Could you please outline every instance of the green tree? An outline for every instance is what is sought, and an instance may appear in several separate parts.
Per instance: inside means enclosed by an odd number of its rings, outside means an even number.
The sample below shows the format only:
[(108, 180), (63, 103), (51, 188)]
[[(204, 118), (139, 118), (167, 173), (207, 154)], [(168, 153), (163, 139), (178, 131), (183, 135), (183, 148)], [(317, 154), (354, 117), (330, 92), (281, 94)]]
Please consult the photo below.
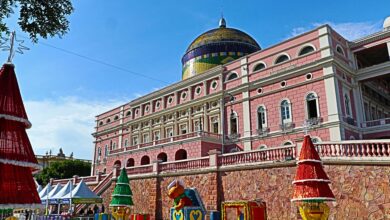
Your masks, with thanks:
[(46, 39), (48, 36), (52, 37), (56, 35), (60, 37), (67, 33), (69, 29), (69, 22), (67, 18), (74, 10), (72, 5), (71, 0), (0, 0), (0, 36), (4, 35), (4, 33), (9, 33), (9, 25), (4, 21), (14, 14), (15, 10), (19, 10), (18, 24), (24, 32), (28, 33), (33, 42), (37, 42), (39, 36)]
[(75, 160), (63, 160), (65, 161), (60, 161), (51, 163), (50, 166), (46, 167), (39, 173), (35, 175), (35, 177), (39, 184), (44, 185), (45, 185), (49, 182), (50, 178), (60, 179), (73, 177), (75, 175), (82, 176), (86, 176), (90, 175), (91, 168), (91, 164), (83, 161)]

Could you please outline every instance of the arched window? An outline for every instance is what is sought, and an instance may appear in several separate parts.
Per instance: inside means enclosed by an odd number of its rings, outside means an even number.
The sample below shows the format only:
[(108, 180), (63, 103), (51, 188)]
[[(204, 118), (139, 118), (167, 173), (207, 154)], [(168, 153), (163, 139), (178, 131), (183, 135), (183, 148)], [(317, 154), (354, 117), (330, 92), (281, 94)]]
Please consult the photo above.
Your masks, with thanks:
[(130, 116), (131, 115), (131, 111), (127, 111), (126, 114), (126, 116)]
[(146, 155), (142, 157), (141, 160), (141, 165), (145, 165), (150, 164), (150, 160), (149, 156)]
[(162, 152), (163, 153), (158, 154), (157, 159), (161, 161), (162, 162), (167, 162), (167, 160), (168, 158), (166, 153)]
[(260, 106), (257, 110), (258, 128), (260, 130), (262, 130), (267, 127), (266, 120), (266, 111), (264, 106)]
[(103, 125), (103, 121), (100, 121), (99, 124), (99, 126), (102, 126)]
[(321, 142), (321, 139), (318, 137), (311, 137), (312, 143), (315, 144)]
[(281, 110), (281, 114), (282, 124), (286, 123), (291, 122), (291, 108), (290, 104), (288, 100), (283, 100), (281, 103), (281, 107), (280, 105)]
[(284, 146), (286, 146), (293, 145), (292, 141), (285, 141), (281, 144)]
[(288, 61), (290, 59), (288, 55), (284, 54), (280, 55), (275, 61), (274, 64), (277, 64)]
[(118, 120), (119, 118), (120, 117), (116, 115), (114, 118), (114, 120)]
[(256, 64), (254, 68), (253, 67), (253, 72), (258, 71), (262, 69), (265, 69), (266, 67), (266, 65), (265, 64), (261, 62), (261, 63)]
[(238, 122), (237, 113), (233, 112), (230, 115), (230, 134), (238, 134)]
[(300, 51), (298, 55), (298, 56), (302, 56), (310, 53), (315, 51), (315, 48), (312, 46), (307, 45), (309, 46), (304, 46)]
[(186, 150), (182, 149), (178, 150), (175, 154), (175, 160), (183, 160), (187, 159), (187, 154)]
[(112, 150), (115, 150), (116, 148), (116, 143), (114, 141), (112, 145)]
[(318, 100), (318, 98), (315, 93), (309, 93), (306, 97), (307, 116), (308, 119), (317, 118), (319, 117)]
[(343, 49), (340, 45), (337, 45), (336, 48), (337, 53), (338, 53), (343, 56), (345, 56), (345, 53)]
[(118, 160), (114, 162), (114, 166), (116, 166), (120, 168), (121, 166), (121, 164), (120, 160)]
[(110, 123), (111, 121), (109, 117), (106, 121), (106, 123)]
[(234, 72), (231, 73), (227, 76), (226, 81), (228, 81), (238, 78), (238, 74)]
[(129, 158), (126, 163), (126, 167), (134, 167), (135, 163), (135, 162), (133, 158)]
[(347, 116), (351, 116), (351, 112), (350, 99), (348, 95), (346, 94), (344, 95), (345, 111)]

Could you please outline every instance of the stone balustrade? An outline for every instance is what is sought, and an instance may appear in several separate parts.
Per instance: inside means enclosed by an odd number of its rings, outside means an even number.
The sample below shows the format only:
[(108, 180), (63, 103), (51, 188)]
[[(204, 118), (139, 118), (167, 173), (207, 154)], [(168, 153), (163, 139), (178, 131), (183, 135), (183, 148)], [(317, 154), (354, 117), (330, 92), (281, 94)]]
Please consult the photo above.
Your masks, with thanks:
[(317, 151), (318, 151), (321, 157), (329, 157), (362, 158), (379, 158), (390, 157), (390, 140), (387, 140), (365, 140), (364, 141), (360, 140), (347, 141), (335, 142), (324, 142), (316, 144)]
[(363, 122), (362, 125), (363, 128), (369, 127), (373, 127), (386, 125), (390, 125), (390, 118), (381, 118), (383, 119), (379, 119), (370, 121)]
[(210, 160), (209, 157), (204, 157), (202, 158), (198, 158), (180, 161), (167, 162), (159, 164), (159, 171), (162, 172), (166, 172), (180, 170), (191, 170), (205, 168), (211, 166), (209, 165)]

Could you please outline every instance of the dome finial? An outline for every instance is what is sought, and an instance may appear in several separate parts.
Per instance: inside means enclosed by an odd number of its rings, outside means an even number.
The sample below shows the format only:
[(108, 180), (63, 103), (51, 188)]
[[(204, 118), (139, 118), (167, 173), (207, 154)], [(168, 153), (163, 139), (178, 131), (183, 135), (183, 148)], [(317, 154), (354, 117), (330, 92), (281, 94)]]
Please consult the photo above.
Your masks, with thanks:
[(386, 18), (383, 24), (383, 28), (386, 32), (386, 30), (390, 30), (390, 16)]
[(219, 21), (219, 27), (222, 28), (226, 28), (226, 22), (223, 16), (223, 14), (221, 14), (221, 19)]

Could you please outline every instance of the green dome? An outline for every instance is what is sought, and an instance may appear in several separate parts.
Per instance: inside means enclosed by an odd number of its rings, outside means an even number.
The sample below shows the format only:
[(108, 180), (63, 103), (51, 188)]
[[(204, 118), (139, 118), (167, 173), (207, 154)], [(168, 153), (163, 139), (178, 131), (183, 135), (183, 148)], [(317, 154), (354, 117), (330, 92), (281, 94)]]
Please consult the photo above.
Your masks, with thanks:
[(232, 28), (227, 28), (225, 20), (223, 17), (220, 21), (220, 27), (215, 29), (210, 30), (200, 35), (191, 43), (182, 59), (183, 71), (182, 78), (185, 79), (201, 73), (218, 65), (224, 64), (233, 60), (261, 49), (257, 42), (249, 35), (239, 30)]

